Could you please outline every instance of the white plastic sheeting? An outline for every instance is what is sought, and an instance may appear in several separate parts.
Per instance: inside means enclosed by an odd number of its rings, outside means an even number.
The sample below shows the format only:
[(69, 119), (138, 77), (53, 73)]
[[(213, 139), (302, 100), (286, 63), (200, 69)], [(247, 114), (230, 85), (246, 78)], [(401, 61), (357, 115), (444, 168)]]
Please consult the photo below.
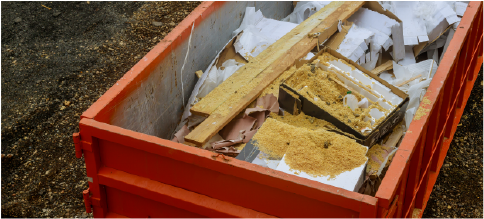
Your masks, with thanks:
[(299, 24), (318, 11), (331, 2), (332, 1), (310, 1), (308, 2), (298, 2), (292, 13), (282, 20), (282, 21), (289, 22), (297, 24)]

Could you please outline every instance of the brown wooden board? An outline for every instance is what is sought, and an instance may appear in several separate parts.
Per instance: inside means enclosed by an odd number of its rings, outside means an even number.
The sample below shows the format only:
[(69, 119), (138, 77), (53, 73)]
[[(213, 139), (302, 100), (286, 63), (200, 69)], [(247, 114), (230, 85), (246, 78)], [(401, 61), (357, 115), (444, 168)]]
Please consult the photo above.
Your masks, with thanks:
[[(209, 117), (184, 138), (187, 141), (201, 146), (219, 131), (238, 114), (260, 95), (263, 90), (298, 60), (307, 55), (323, 38), (327, 39), (337, 31), (337, 25), (339, 20), (345, 20), (357, 11), (365, 2), (333, 2), (331, 3), (299, 25), (290, 32), (270, 46), (211, 92), (191, 109), (192, 113)], [(313, 38), (308, 36), (317, 33), (319, 38)]]

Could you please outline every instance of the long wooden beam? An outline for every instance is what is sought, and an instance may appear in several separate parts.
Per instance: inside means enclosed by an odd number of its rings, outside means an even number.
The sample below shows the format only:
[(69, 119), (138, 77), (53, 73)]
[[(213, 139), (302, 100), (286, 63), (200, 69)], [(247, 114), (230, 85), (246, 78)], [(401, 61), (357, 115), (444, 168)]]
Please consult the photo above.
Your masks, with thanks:
[[(185, 137), (185, 141), (201, 146), (219, 131), (238, 114), (260, 95), (263, 90), (298, 60), (303, 57), (319, 43), (324, 41), (337, 31), (337, 25), (339, 20), (345, 20), (357, 11), (365, 3), (360, 1), (358, 2), (333, 2), (328, 5), (313, 15), (269, 47), (221, 84), (205, 97), (190, 110), (193, 114), (210, 116)], [(313, 37), (317, 32), (318, 39)]]

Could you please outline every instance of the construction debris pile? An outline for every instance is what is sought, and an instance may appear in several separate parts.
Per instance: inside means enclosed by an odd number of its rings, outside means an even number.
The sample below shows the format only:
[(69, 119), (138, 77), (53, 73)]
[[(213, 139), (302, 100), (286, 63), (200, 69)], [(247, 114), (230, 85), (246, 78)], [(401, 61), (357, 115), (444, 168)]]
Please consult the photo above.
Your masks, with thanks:
[[(317, 33), (308, 32), (305, 37), (316, 46), (298, 51), (290, 50), (292, 39), (303, 40), (293, 32), (318, 21), (310, 20), (326, 16), (320, 11), (331, 10), (342, 3), (328, 2), (298, 2), (292, 13), (280, 21), (264, 17), (261, 11), (251, 7), (246, 8), (244, 18), (239, 28), (233, 32), (233, 37), (219, 53), (206, 70), (196, 72), (199, 79), (192, 92), (180, 123), (173, 137), (173, 141), (199, 147), (284, 172), (364, 194), (374, 195), (394, 155), (398, 149), (399, 142), (412, 121), (443, 56), (466, 9), (467, 2), (367, 2), (358, 6), (348, 15), (343, 15), (330, 26)], [(293, 64), (283, 69), (276, 60), (287, 58), (276, 51), (283, 50), (301, 54), (292, 59)]]

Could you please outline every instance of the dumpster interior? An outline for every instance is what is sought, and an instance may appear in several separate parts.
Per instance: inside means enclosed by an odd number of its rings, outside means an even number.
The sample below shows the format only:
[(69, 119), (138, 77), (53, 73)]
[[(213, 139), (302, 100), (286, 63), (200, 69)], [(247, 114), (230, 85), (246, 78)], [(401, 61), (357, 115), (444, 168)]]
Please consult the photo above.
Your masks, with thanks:
[[(468, 2), (367, 2), (345, 20), (340, 20), (334, 33), (326, 40), (317, 43), (303, 58), (293, 60), (292, 64), (267, 83), (262, 70), (272, 68), (257, 66), (258, 62), (264, 61), (264, 51), (282, 49), (270, 47), (293, 30), (333, 2), (279, 2), (275, 8), (269, 2), (255, 5), (229, 6), (236, 16), (226, 14), (214, 16), (219, 18), (215, 27), (208, 22), (192, 30), (188, 40), (170, 54), (171, 58), (165, 58), (147, 74), (145, 79), (114, 108), (113, 116), (109, 120), (110, 124), (232, 157), (269, 168), (348, 190), (374, 196), (411, 121), (429, 113), (419, 105), (429, 103), (423, 97), (465, 11)], [(223, 21), (220, 17), (235, 17), (231, 20)], [(213, 125), (221, 127), (217, 129), (206, 128)], [(247, 71), (259, 67), (261, 71)], [(247, 98), (255, 92), (255, 98)]]

